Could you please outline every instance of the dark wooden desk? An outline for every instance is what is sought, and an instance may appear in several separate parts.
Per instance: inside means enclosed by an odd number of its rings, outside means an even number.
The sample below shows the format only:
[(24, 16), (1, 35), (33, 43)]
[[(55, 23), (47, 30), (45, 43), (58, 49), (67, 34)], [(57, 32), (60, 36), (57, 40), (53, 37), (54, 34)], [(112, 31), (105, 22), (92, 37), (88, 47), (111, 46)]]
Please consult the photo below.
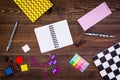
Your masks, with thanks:
[[(110, 34), (115, 36), (117, 37), (112, 39), (110, 38), (105, 38), (86, 36), (82, 37), (84, 32), (83, 30), (78, 23), (77, 20), (79, 18), (91, 10), (104, 1), (105, 0), (51, 0), (54, 5), (53, 7), (42, 16), (35, 22), (33, 23), (29, 20), (15, 3), (11, 0), (0, 0), (0, 76), (1, 80), (102, 80), (102, 79), (99, 74), (97, 68), (95, 67), (91, 58), (94, 55), (107, 48), (120, 41), (120, 0), (106, 0), (106, 2), (112, 11), (113, 13), (109, 16), (103, 20), (98, 23), (88, 30), (85, 32), (93, 32), (97, 33)], [(45, 54), (41, 54), (38, 45), (36, 37), (35, 38), (34, 28), (41, 26), (58, 21), (63, 20), (63, 19), (67, 19), (69, 24), (71, 33), (74, 41), (74, 43), (77, 43), (81, 40), (83, 40), (80, 46), (78, 48), (74, 45), (73, 45), (63, 48), (56, 50), (50, 52), (54, 54), (55, 54), (58, 61), (58, 65), (61, 66), (62, 71), (59, 75), (55, 76), (51, 74), (46, 78), (43, 76), (44, 70), (41, 66), (42, 62), (48, 62), (49, 58), (49, 56)], [(19, 71), (12, 76), (8, 77), (4, 75), (4, 69), (8, 66), (7, 57), (11, 58), (14, 62), (15, 61), (15, 57), (19, 55), (22, 55), (24, 59), (24, 63), (28, 64), (29, 68), (29, 72), (21, 72)], [(72, 58), (75, 53), (77, 53), (89, 62), (90, 64), (86, 71), (82, 73), (76, 70), (73, 66), (69, 64), (69, 60)], [(12, 31), (14, 25), (16, 21), (20, 21), (13, 41), (12, 46), (8, 52), (6, 52), (6, 47)], [(39, 64), (39, 67), (34, 67), (31, 63), (30, 59), (28, 57), (33, 56)], [(31, 49), (28, 53), (24, 53), (21, 48), (24, 44), (28, 44), (29, 45)]]

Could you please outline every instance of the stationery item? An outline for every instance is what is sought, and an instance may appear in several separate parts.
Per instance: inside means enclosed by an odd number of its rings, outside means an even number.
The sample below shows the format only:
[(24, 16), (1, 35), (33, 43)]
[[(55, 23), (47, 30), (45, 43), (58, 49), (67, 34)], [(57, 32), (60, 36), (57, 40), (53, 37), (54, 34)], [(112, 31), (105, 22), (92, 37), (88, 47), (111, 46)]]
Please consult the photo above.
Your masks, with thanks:
[(22, 73), (23, 72), (28, 71), (28, 65), (26, 64), (22, 64), (23, 65), (20, 65)]
[(50, 54), (50, 59), (51, 59), (48, 63), (49, 66), (54, 65), (57, 63), (57, 59), (56, 61), (55, 56), (53, 53), (51, 56)]
[(61, 21), (47, 25), (33, 29), (35, 30), (35, 32), (38, 42), (41, 52), (42, 53), (43, 53), (53, 50), (65, 47), (66, 46), (74, 44), (73, 43), (73, 42), (69, 28), (67, 21), (68, 20), (63, 20)]
[(57, 66), (56, 69), (56, 71), (57, 69), (56, 74), (59, 74), (61, 70), (61, 67)]
[[(45, 71), (44, 76), (47, 77), (48, 75), (48, 71), (51, 71), (53, 73), (51, 74), (56, 74), (56, 75), (60, 73), (61, 69), (57, 64), (58, 61), (55, 59), (55, 55), (54, 54), (50, 54), (49, 52), (50, 60), (48, 63), (48, 65), (49, 67), (45, 69)], [(41, 64), (44, 65), (44, 64), (45, 63)], [(44, 67), (44, 66), (43, 65), (43, 67)]]
[(30, 46), (29, 48), (28, 44), (27, 44), (23, 46), (22, 49), (24, 52), (25, 53), (26, 53), (30, 50)]
[(12, 41), (17, 27), (18, 23), (19, 22), (16, 22), (13, 29), (9, 42), (7, 46), (6, 51), (8, 51), (12, 44)]
[(53, 53), (51, 56), (52, 61), (55, 57), (55, 55)]
[(49, 1), (51, 0), (13, 0), (20, 8), (31, 21), (34, 22), (42, 15), (50, 8), (54, 5)]
[(11, 67), (9, 67), (5, 69), (5, 74), (8, 75), (8, 76), (13, 74), (13, 71)]
[(94, 36), (101, 37), (114, 38), (115, 36), (104, 34), (92, 33), (85, 33), (85, 35)]
[(47, 65), (46, 61), (45, 63), (44, 61), (41, 66), (43, 68), (45, 68)]
[(22, 64), (23, 62), (23, 57), (21, 56), (17, 56), (16, 59), (16, 63), (18, 64)]
[(95, 65), (98, 69), (100, 74), (103, 78), (105, 80), (120, 80), (120, 42), (118, 42), (118, 43), (101, 52), (94, 56), (93, 56), (92, 60), (93, 59)]
[(88, 66), (89, 64), (89, 63), (77, 54), (75, 54), (72, 59), (71, 59), (69, 63), (73, 65), (76, 69), (82, 72), (84, 72)]
[(32, 63), (35, 67), (38, 67), (38, 64), (34, 58), (35, 57), (30, 56), (30, 59)]
[(105, 2), (104, 2), (92, 10), (82, 17), (78, 19), (79, 24), (81, 25), (84, 31), (88, 30), (88, 29), (103, 19), (112, 13), (111, 11)]
[(44, 74), (44, 77), (48, 77), (48, 72), (47, 70)]
[(48, 65), (54, 65), (58, 62), (57, 61), (55, 58), (54, 60), (50, 60), (48, 63)]
[(53, 61), (54, 66), (57, 62), (57, 60), (53, 60)]
[(52, 71), (53, 74), (57, 72), (57, 69), (55, 67)]
[(53, 63), (54, 62), (50, 61), (49, 60), (48, 65), (52, 65)]

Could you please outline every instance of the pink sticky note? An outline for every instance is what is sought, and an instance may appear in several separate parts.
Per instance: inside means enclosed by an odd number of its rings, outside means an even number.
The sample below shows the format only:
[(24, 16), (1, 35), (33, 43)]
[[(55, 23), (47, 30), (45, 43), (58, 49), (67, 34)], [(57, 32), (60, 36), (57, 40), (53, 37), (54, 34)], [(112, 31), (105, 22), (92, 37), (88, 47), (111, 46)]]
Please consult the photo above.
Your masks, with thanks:
[(105, 2), (104, 2), (98, 6), (86, 14), (80, 18), (78, 20), (79, 24), (81, 25), (84, 30), (85, 31), (100, 21), (112, 13), (111, 11)]

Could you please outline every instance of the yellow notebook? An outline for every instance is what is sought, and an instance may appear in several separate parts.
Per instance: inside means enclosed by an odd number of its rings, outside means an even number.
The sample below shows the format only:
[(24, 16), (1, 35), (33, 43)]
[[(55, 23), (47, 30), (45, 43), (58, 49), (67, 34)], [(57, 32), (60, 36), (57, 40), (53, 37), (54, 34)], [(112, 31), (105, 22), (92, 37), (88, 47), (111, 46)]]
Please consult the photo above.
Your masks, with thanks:
[(21, 9), (29, 19), (33, 22), (34, 22), (42, 15), (51, 7), (54, 5), (48, 0), (13, 0)]

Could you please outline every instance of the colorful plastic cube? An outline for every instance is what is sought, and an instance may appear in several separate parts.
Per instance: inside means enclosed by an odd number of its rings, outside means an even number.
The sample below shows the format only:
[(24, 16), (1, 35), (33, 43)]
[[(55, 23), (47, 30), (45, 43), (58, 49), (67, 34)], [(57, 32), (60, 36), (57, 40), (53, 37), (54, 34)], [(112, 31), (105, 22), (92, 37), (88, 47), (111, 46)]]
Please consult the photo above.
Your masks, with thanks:
[(18, 56), (17, 58), (16, 56), (16, 63), (19, 64), (23, 63), (23, 57), (22, 56)]
[(20, 65), (21, 69), (22, 72), (27, 71), (28, 71), (28, 65), (26, 64), (22, 65)]
[(9, 67), (5, 69), (6, 76), (7, 75), (12, 75), (13, 73), (13, 71), (11, 67)]

